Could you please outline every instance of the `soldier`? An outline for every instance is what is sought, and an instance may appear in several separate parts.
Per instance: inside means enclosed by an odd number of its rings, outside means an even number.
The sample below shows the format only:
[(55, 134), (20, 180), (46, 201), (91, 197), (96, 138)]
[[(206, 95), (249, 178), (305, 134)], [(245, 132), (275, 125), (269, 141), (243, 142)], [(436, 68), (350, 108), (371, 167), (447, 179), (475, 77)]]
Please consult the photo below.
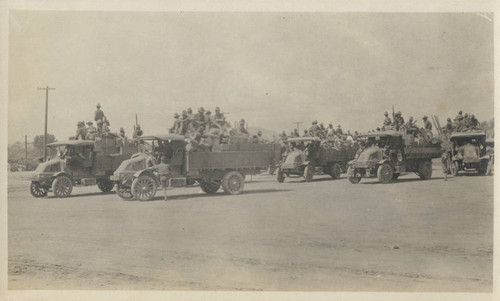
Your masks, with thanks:
[(179, 133), (181, 132), (182, 128), (182, 121), (178, 118), (180, 117), (178, 113), (175, 113), (174, 116), (174, 123), (172, 127), (170, 129), (170, 133), (180, 134)]
[(171, 171), (169, 166), (171, 165), (167, 164), (167, 158), (166, 156), (162, 156), (160, 160), (160, 164), (154, 165), (153, 168), (158, 172), (161, 186), (164, 192), (164, 200), (167, 201), (167, 189)]
[[(262, 132), (260, 129), (257, 134), (258, 142), (261, 143), (267, 143), (267, 142), (264, 138), (262, 134)], [(297, 133), (298, 135), (298, 130)]]
[(225, 118), (224, 114), (220, 112), (220, 109), (221, 108), (217, 107), (215, 109), (215, 116), (214, 114), (216, 122), (220, 124), (221, 126), (224, 122), (225, 124)]
[(449, 133), (451, 133), (454, 129), (453, 122), (452, 124), (451, 118), (447, 118), (447, 122), (444, 128), (445, 131)]
[(109, 120), (105, 119), (107, 118), (105, 116), (104, 119), (102, 126), (102, 131), (101, 136), (106, 136), (110, 133), (110, 129), (109, 127), (110, 125)]
[(141, 125), (137, 125), (133, 134), (133, 139), (135, 140), (139, 140), (139, 137), (142, 136), (143, 132), (140, 126)]
[(300, 137), (300, 135), (298, 129), (294, 129), (293, 136), (294, 137)]
[(382, 129), (387, 130), (385, 129), (390, 129), (392, 123), (391, 119), (388, 115), (388, 111), (384, 112), (385, 119), (384, 120)]
[(125, 131), (123, 127), (121, 127), (118, 134), (118, 137), (124, 140), (127, 140), (128, 139), (125, 134)]
[(432, 123), (429, 121), (427, 116), (423, 116), (424, 125), (424, 129), (427, 134), (428, 137), (432, 138)]
[(94, 121), (96, 121), (97, 127), (97, 135), (100, 136), (102, 135), (102, 129), (104, 121), (105, 116), (102, 110), (101, 109), (100, 110), (101, 106), (99, 102), (96, 106), (97, 110), (96, 108), (95, 114)]
[(79, 121), (77, 124), (77, 129), (76, 133), (75, 140), (85, 140), (87, 135), (87, 129), (85, 128), (85, 124), (83, 121)]
[(241, 119), (239, 125), (239, 131), (241, 134), (248, 135), (248, 132), (246, 128), (246, 123), (244, 119)]
[(471, 127), (474, 127), (472, 128), (477, 129), (480, 125), (480, 123), (476, 118), (474, 114), (472, 114), (470, 120)]
[(87, 123), (87, 134), (85, 139), (88, 140), (95, 140), (95, 138), (97, 134), (97, 129), (93, 126), (93, 122), (89, 121)]
[(341, 125), (338, 125), (336, 132), (337, 135), (342, 135), (343, 133), (342, 128), (341, 130)]
[(414, 123), (412, 115), (411, 117), (410, 115), (409, 121), (406, 123), (405, 127), (406, 129), (408, 134), (414, 134), (416, 133), (418, 129), (415, 124), (416, 120)]
[(316, 119), (314, 122), (313, 120), (311, 127), (309, 129), (309, 134), (312, 136), (317, 136), (320, 129), (318, 125)]
[(204, 125), (206, 121), (205, 111), (203, 107), (199, 107), (201, 108), (198, 108), (198, 112), (195, 116), (194, 114), (194, 120), (198, 122), (201, 126), (202, 123)]
[(191, 129), (193, 121), (191, 117), (190, 119), (188, 112), (185, 110), (183, 110), (181, 114), (180, 123), (181, 121), (180, 129), (178, 133), (178, 134), (182, 135), (186, 135), (188, 129)]
[(335, 130), (333, 127), (332, 123), (329, 123), (327, 130), (327, 137), (331, 137), (330, 138), (334, 136), (336, 131)]
[(460, 122), (463, 118), (462, 113), (463, 113), (461, 109), (458, 113), (459, 114), (455, 117), (455, 121), (459, 124)]
[(307, 129), (305, 129), (302, 137), (309, 137), (309, 134)]

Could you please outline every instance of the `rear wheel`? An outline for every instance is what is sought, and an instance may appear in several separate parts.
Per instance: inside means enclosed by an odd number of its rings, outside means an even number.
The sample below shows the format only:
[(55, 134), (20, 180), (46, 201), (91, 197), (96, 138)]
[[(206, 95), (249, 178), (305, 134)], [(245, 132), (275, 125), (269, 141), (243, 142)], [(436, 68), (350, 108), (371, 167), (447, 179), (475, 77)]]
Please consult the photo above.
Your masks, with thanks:
[(112, 190), (113, 188), (113, 182), (107, 179), (102, 179), (104, 180), (99, 180), (97, 183), (98, 188), (103, 192), (108, 192)]
[(283, 183), (285, 179), (285, 174), (284, 176), (283, 170), (282, 172), (280, 168), (277, 173), (277, 180), (279, 183)]
[(341, 168), (339, 164), (335, 163), (330, 167), (330, 176), (335, 179), (336, 179), (340, 178), (341, 174)]
[(132, 199), (134, 198), (131, 192), (131, 189), (123, 186), (119, 185), (116, 190), (117, 195), (123, 199), (128, 200)]
[(235, 171), (231, 171), (231, 172), (226, 173), (223, 178), (222, 181), (223, 190), (228, 194), (240, 194), (243, 190), (245, 182), (244, 177), (240, 172)]
[(348, 167), (347, 171), (348, 179), (351, 183), (356, 184), (360, 182), (361, 178), (360, 176), (355, 176), (355, 170), (354, 170), (350, 167)]
[(305, 167), (304, 173), (304, 177), (306, 182), (311, 182), (313, 179), (313, 167), (310, 165), (309, 165)]
[(131, 189), (131, 194), (137, 199), (143, 201), (151, 200), (155, 195), (157, 188), (157, 184), (154, 178), (148, 175), (144, 175), (137, 178), (132, 182)]
[(421, 161), (419, 165), (419, 175), (422, 180), (426, 180), (431, 178), (432, 174), (432, 162), (430, 161)]
[(55, 196), (58, 197), (62, 198), (63, 197), (67, 197), (71, 194), (73, 186), (72, 181), (68, 176), (59, 176), (54, 179), (54, 180), (52, 184), (52, 190)]
[(41, 186), (39, 182), (32, 181), (30, 185), (30, 192), (32, 196), (37, 197), (43, 197), (47, 195), (48, 191), (48, 189), (44, 187)]
[(221, 185), (213, 182), (204, 181), (200, 181), (200, 187), (205, 193), (210, 194), (214, 194), (219, 190), (220, 186)]
[(377, 175), (380, 182), (384, 184), (391, 183), (393, 179), (393, 169), (391, 165), (387, 163), (382, 163), (384, 164), (380, 165), (377, 171)]

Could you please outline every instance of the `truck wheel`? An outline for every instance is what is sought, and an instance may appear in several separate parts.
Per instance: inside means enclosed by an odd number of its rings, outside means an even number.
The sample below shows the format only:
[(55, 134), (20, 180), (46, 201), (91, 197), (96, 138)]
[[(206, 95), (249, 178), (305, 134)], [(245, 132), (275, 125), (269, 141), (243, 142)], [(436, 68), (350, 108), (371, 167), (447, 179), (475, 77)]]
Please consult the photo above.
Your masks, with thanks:
[(55, 196), (60, 198), (64, 197), (68, 197), (71, 194), (73, 186), (72, 182), (70, 178), (62, 175), (55, 178), (52, 184), (52, 190)]
[(311, 182), (313, 179), (313, 167), (310, 165), (309, 165), (305, 167), (304, 172), (304, 177), (306, 182)]
[(360, 182), (361, 178), (362, 177), (358, 177), (354, 176), (355, 172), (352, 168), (353, 167), (348, 167), (347, 171), (348, 179), (352, 184), (356, 184)]
[(108, 192), (112, 190), (114, 185), (112, 181), (105, 179), (98, 181), (97, 184), (98, 188), (103, 192)]
[(393, 169), (391, 165), (387, 163), (382, 163), (384, 164), (380, 165), (377, 171), (377, 175), (380, 182), (384, 184), (387, 184), (392, 182), (393, 178)]
[(204, 181), (200, 181), (200, 187), (202, 190), (203, 191), (208, 194), (214, 194), (219, 190), (220, 186), (221, 185), (216, 183)]
[(339, 164), (335, 163), (330, 167), (330, 173), (329, 173), (332, 178), (336, 179), (340, 178), (341, 174), (341, 169)]
[(244, 177), (240, 172), (234, 171), (232, 171), (225, 174), (222, 180), (222, 184), (224, 191), (228, 194), (238, 194), (242, 192), (244, 187), (245, 181)]
[(450, 170), (451, 174), (454, 176), (458, 176), (459, 172), (459, 166), (458, 161), (454, 161), (451, 163)]
[(141, 201), (145, 201), (150, 200), (154, 197), (157, 189), (157, 185), (155, 179), (148, 175), (143, 175), (133, 180), (131, 187), (131, 194), (137, 199)]
[(432, 162), (430, 161), (421, 161), (419, 165), (419, 175), (422, 180), (426, 180), (431, 178), (432, 174)]
[(284, 175), (283, 171), (280, 170), (282, 169), (279, 169), (277, 175), (277, 180), (279, 183), (283, 183), (285, 179), (285, 175)]
[(131, 189), (129, 188), (127, 188), (123, 186), (118, 186), (116, 190), (117, 195), (123, 199), (128, 200), (133, 199), (133, 194), (132, 196)]
[(37, 197), (43, 197), (47, 195), (48, 191), (48, 189), (44, 187), (41, 186), (39, 182), (32, 181), (30, 185), (30, 192), (32, 196)]

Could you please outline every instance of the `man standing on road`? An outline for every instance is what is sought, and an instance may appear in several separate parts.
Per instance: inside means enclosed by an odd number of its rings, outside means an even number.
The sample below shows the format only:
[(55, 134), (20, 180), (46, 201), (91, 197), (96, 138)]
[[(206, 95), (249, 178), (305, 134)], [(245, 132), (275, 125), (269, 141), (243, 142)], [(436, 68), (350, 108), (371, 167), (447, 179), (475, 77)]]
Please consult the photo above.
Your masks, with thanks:
[(161, 187), (163, 188), (164, 194), (164, 200), (167, 201), (167, 190), (170, 174), (170, 166), (171, 165), (167, 164), (167, 160), (166, 156), (162, 156), (160, 160), (160, 164), (154, 165), (153, 168), (158, 172), (160, 180)]

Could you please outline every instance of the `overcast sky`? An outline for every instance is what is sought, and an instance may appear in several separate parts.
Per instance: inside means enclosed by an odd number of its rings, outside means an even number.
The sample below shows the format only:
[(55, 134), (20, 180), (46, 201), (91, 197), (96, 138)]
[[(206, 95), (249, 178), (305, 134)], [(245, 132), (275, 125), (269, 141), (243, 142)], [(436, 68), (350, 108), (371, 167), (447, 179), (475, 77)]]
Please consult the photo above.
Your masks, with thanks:
[(300, 131), (313, 120), (342, 125), (344, 129), (363, 131), (373, 129), (382, 124), (384, 111), (401, 110), (406, 121), (411, 114), (422, 125), (422, 115), (438, 115), (443, 124), (447, 117), (454, 117), (459, 109), (474, 113), (480, 121), (493, 118), (493, 22), (475, 13), (458, 14), (418, 13), (214, 13), (173, 12), (155, 13), (133, 12), (72, 12), (14, 11), (10, 13), (9, 60), (9, 143), (44, 133), (45, 94), (36, 87), (55, 87), (49, 98), (49, 132), (61, 140), (75, 134), (77, 120), (92, 121), (96, 103), (100, 102), (111, 123), (112, 132), (123, 126), (130, 137), (137, 113), (145, 133), (161, 133), (172, 125), (174, 113), (189, 107), (211, 109), (220, 106), (231, 122), (244, 118), (252, 125), (290, 133), (296, 120), (302, 122)]

